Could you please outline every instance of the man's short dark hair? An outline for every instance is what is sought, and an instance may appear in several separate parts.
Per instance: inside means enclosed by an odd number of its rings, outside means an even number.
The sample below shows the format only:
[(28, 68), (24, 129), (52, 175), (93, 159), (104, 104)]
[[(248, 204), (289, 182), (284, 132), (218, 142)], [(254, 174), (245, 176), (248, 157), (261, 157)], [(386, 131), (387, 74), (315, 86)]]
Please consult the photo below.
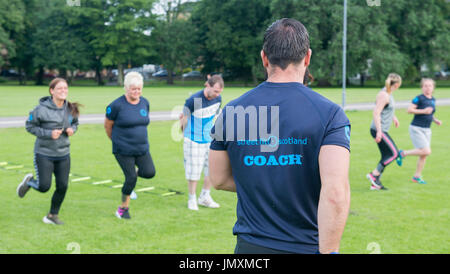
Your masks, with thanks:
[(224, 86), (224, 81), (221, 75), (217, 74), (215, 74), (207, 78), (207, 82), (212, 88), (215, 84), (219, 83), (220, 87), (223, 88)]
[(304, 25), (295, 19), (284, 18), (274, 22), (271, 26), (269, 26), (265, 33), (263, 43), (263, 49), (271, 65), (277, 66), (284, 70), (290, 64), (298, 64), (305, 57), (310, 46), (309, 35)]

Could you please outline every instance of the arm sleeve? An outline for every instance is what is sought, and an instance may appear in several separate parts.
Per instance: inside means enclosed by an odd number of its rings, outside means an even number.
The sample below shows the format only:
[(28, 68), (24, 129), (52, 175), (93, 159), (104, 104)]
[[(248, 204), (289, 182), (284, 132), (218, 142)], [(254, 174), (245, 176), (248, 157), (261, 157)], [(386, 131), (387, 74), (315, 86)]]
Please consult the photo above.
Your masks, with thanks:
[(192, 98), (188, 98), (185, 102), (183, 110), (183, 115), (186, 116), (191, 116), (191, 115), (194, 111), (194, 100)]
[(211, 131), (210, 135), (213, 139), (210, 146), (210, 149), (215, 150), (226, 150), (227, 148), (225, 137), (226, 136), (225, 127), (226, 124), (225, 111), (222, 111), (219, 116), (218, 116), (214, 125)]
[(119, 109), (117, 105), (113, 103), (112, 103), (106, 107), (106, 115), (105, 115), (108, 119), (113, 121), (116, 120)]
[(72, 128), (74, 133), (76, 133), (76, 132), (78, 128), (79, 120), (78, 122), (78, 117), (74, 117), (73, 119), (72, 117), (71, 128)]
[(332, 116), (326, 128), (323, 140), (321, 145), (334, 145), (341, 146), (347, 148), (350, 152), (350, 137), (351, 127), (350, 122), (345, 113), (338, 105), (336, 110)]
[(52, 139), (51, 138), (52, 130), (43, 128), (41, 126), (39, 118), (39, 108), (37, 107), (29, 113), (29, 116), (25, 124), (25, 127), (28, 132), (40, 138)]

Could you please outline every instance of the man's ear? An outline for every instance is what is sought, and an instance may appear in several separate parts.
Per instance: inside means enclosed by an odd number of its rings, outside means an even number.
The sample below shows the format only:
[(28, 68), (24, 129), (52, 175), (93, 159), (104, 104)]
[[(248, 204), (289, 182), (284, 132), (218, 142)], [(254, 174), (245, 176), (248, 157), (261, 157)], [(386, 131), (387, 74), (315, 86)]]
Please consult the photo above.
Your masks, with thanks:
[(304, 64), (305, 68), (309, 66), (310, 64), (311, 56), (312, 54), (312, 50), (310, 49), (309, 48), (304, 59)]
[(263, 50), (262, 49), (260, 53), (262, 61), (264, 67), (267, 68), (269, 65), (268, 57), (267, 56)]

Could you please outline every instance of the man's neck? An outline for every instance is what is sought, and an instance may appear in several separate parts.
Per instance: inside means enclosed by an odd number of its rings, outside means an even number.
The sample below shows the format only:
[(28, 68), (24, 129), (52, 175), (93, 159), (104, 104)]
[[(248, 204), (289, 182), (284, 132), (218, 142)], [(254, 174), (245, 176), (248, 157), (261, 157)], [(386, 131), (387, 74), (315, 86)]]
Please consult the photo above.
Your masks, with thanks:
[(283, 70), (279, 67), (273, 66), (269, 66), (268, 69), (268, 75), (267, 82), (281, 83), (290, 82), (298, 82), (302, 84), (303, 84), (303, 81), (306, 68), (303, 66), (295, 65), (291, 64), (284, 70)]

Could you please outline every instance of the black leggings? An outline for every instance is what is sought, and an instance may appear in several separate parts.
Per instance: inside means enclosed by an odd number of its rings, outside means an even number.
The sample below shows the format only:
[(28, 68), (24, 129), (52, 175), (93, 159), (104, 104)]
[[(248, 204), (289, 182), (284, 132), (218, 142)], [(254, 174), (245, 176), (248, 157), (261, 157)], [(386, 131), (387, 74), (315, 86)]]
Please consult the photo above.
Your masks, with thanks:
[(38, 191), (44, 193), (50, 189), (52, 181), (52, 174), (54, 174), (56, 183), (56, 189), (52, 197), (51, 203), (50, 214), (58, 214), (62, 203), (65, 197), (68, 187), (69, 176), (70, 168), (70, 155), (62, 157), (50, 157), (38, 154), (35, 154), (34, 163), (35, 168), (36, 172), (36, 179), (33, 179), (28, 182), (28, 185), (32, 187)]
[[(136, 185), (138, 175), (140, 177), (149, 179), (155, 176), (155, 168), (153, 163), (152, 158), (149, 152), (145, 154), (140, 156), (133, 156), (117, 154), (114, 154), (116, 159), (120, 166), (125, 176), (125, 181), (122, 190), (122, 194), (127, 196), (131, 194)], [(138, 168), (138, 172), (136, 172), (135, 166), (139, 167)]]
[[(395, 143), (387, 132), (382, 132), (382, 137), (381, 141), (377, 144), (381, 154), (381, 158), (378, 164), (377, 169), (380, 173), (381, 174), (384, 170), (385, 167), (391, 163), (398, 157), (399, 153)], [(371, 128), (370, 132), (373, 138), (377, 137), (376, 136), (376, 130)]]

